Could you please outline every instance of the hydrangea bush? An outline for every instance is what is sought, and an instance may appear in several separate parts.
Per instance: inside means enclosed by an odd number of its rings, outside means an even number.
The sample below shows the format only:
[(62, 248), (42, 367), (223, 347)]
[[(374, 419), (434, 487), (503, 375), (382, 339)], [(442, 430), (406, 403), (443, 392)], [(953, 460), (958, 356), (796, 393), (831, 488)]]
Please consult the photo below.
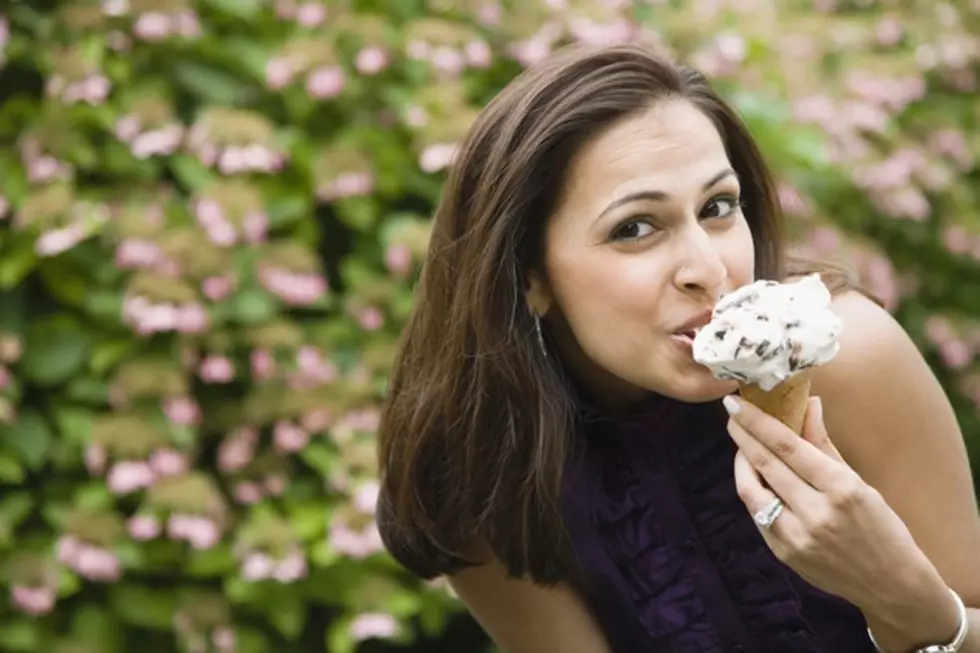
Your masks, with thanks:
[(521, 70), (567, 42), (656, 42), (705, 70), (746, 118), (775, 167), (798, 251), (852, 264), (912, 334), (952, 396), (972, 450), (980, 453), (980, 102), (980, 2), (689, 0), (358, 0), (51, 0), (7, 3), (0, 24), (0, 139), (0, 463), (0, 569), (6, 590), (0, 601), (0, 651), (245, 653), (367, 650), (366, 639), (407, 647), (420, 637), (438, 638), (459, 605), (445, 585), (412, 580), (383, 552), (373, 517), (377, 486), (373, 434), (398, 333), (411, 307), (413, 277), (425, 252), (432, 209), (457, 143), (482, 105)]

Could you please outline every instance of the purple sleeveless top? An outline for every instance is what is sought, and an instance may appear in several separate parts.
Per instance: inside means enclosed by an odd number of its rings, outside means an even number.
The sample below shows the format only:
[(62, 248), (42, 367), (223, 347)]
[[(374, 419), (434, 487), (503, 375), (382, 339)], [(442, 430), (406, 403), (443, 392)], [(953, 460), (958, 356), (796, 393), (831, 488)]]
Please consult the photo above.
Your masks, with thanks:
[(719, 402), (691, 406), (657, 396), (627, 420), (611, 420), (589, 406), (582, 405), (583, 436), (566, 472), (564, 509), (573, 549), (579, 561), (582, 588), (616, 653), (874, 653), (862, 614), (853, 605), (811, 586), (771, 553), (735, 490), (733, 461), (736, 449), (725, 429), (727, 417)]

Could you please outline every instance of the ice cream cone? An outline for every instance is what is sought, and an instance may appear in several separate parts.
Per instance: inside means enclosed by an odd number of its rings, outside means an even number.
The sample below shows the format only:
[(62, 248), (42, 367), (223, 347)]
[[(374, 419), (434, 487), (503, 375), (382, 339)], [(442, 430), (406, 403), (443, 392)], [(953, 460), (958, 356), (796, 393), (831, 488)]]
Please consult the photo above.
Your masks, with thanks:
[(740, 384), (740, 395), (763, 411), (779, 420), (799, 435), (802, 434), (811, 386), (812, 370), (804, 370), (784, 381), (771, 390), (767, 391), (754, 384)]

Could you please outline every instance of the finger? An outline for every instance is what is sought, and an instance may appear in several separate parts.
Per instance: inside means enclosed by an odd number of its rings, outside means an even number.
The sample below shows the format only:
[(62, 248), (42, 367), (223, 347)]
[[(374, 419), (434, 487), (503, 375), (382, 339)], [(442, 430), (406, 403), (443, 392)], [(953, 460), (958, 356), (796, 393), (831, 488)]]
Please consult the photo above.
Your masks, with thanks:
[[(739, 495), (753, 519), (756, 513), (769, 505), (778, 496), (764, 486), (760, 477), (742, 451), (736, 453), (734, 467), (735, 484)], [(797, 512), (784, 503), (784, 509), (768, 528), (755, 524), (768, 546), (780, 559), (785, 560), (791, 549), (791, 543), (799, 540), (806, 529)]]
[[(734, 464), (734, 474), (737, 493), (749, 513), (754, 519), (757, 512), (769, 506), (778, 497), (773, 491), (765, 487), (760, 476), (742, 451), (736, 453)], [(778, 545), (769, 535), (775, 535), (777, 539), (782, 537), (782, 532), (788, 518), (793, 514), (789, 506), (784, 499), (784, 507), (783, 511), (770, 527), (766, 528), (756, 524), (756, 526), (763, 535), (770, 547), (774, 548)]]
[(728, 430), (743, 456), (754, 471), (764, 480), (775, 494), (782, 498), (787, 505), (799, 511), (805, 512), (808, 506), (812, 506), (819, 498), (819, 493), (782, 460), (751, 435), (737, 422), (730, 420), (728, 424)]
[(819, 397), (812, 397), (809, 401), (803, 431), (803, 437), (821, 451), (838, 461), (844, 462), (843, 457), (830, 439), (823, 420), (822, 402)]
[(778, 420), (744, 399), (733, 395), (725, 398), (725, 404), (732, 418), (730, 422), (737, 424), (753, 439), (767, 449), (812, 486), (822, 490), (831, 487), (839, 474), (839, 461), (820, 450), (812, 443), (801, 437)]

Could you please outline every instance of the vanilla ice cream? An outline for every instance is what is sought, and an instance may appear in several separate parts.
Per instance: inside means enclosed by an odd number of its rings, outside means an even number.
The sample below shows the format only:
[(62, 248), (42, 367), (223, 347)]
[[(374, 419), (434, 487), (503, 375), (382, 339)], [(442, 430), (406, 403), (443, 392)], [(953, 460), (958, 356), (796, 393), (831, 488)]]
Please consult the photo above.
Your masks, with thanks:
[(783, 284), (773, 281), (762, 280), (742, 287), (724, 296), (714, 308), (711, 321), (696, 334), (693, 343), (693, 355), (696, 361), (708, 367), (717, 378), (735, 380), (743, 384), (754, 384), (767, 392), (799, 372), (829, 362), (839, 351), (839, 338), (842, 328), (841, 320), (830, 308), (831, 294), (817, 274), (811, 274), (796, 282)]

